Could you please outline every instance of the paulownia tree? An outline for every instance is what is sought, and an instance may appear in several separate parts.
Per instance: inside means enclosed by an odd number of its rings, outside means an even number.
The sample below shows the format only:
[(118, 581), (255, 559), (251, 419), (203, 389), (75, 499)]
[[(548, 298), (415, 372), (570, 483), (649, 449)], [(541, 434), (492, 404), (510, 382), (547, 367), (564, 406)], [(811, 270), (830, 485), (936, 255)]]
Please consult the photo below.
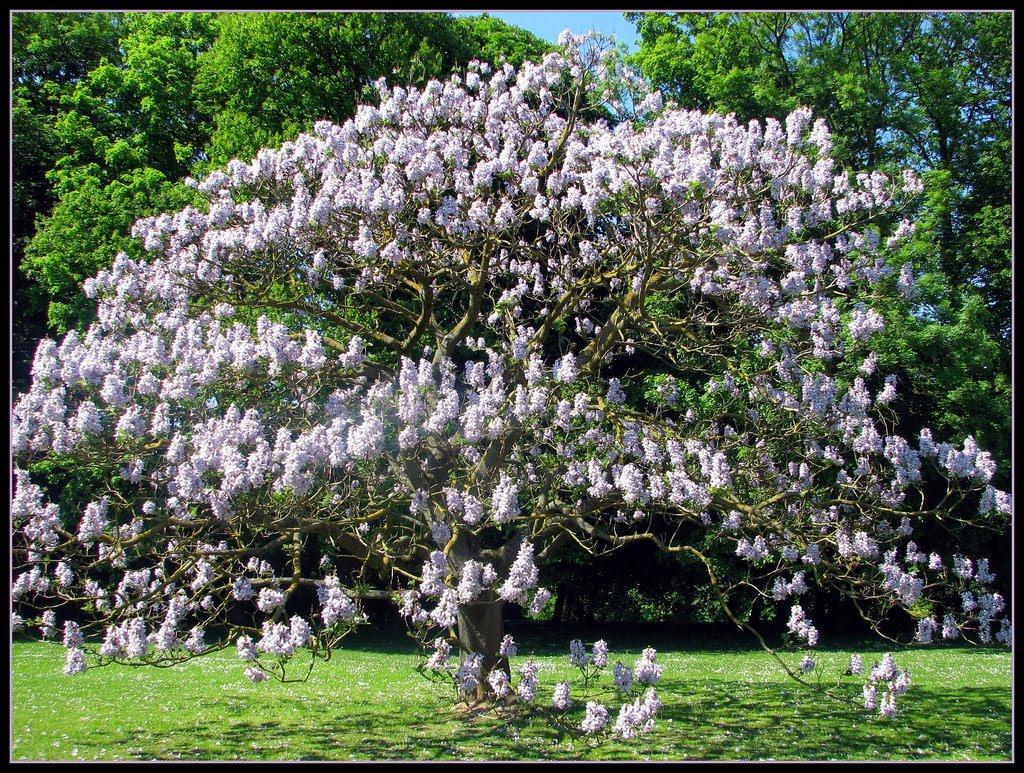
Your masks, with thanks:
[[(914, 277), (887, 265), (887, 251), (913, 229), (898, 210), (921, 186), (910, 171), (897, 179), (834, 168), (828, 129), (803, 109), (764, 124), (666, 107), (596, 41), (566, 36), (562, 52), (518, 70), (472, 65), (465, 75), (417, 89), (379, 85), (380, 102), (341, 126), (330, 124), (194, 183), (210, 205), (140, 220), (134, 229), (149, 255), (139, 262), (123, 256), (85, 284), (99, 312), (88, 331), (39, 345), (31, 388), (14, 407), (15, 601), (52, 637), (63, 615), (68, 674), (112, 662), (171, 665), (234, 643), (252, 679), (286, 678), (286, 663), (301, 648), (325, 659), (360, 617), (358, 588), (386, 582), (430, 657), (425, 666), (478, 702), (511, 697), (513, 641), (503, 633), (502, 606), (517, 603), (535, 614), (549, 600), (536, 566), (570, 540), (592, 554), (643, 539), (702, 562), (728, 616), (753, 631), (731, 605), (743, 593), (784, 605), (795, 644), (813, 648), (819, 632), (797, 601), (815, 588), (837, 588), (874, 622), (901, 606), (918, 617), (917, 639), (969, 635), (989, 642), (1003, 607), (986, 560), (966, 558), (948, 541), (927, 552), (908, 538), (931, 524), (1001, 526), (1010, 510), (1009, 496), (988, 486), (995, 465), (969, 438), (961, 448), (934, 441), (927, 429), (912, 444), (895, 433), (890, 404), (899, 386), (877, 373), (869, 342), (890, 314), (906, 313)], [(44, 478), (71, 463), (106, 482), (72, 513)], [(909, 678), (886, 657), (865, 685), (865, 704), (890, 715)], [(659, 699), (651, 693), (623, 706), (613, 731), (626, 737), (649, 727)], [(619, 690), (656, 682), (661, 669), (649, 649), (634, 669), (615, 668)], [(572, 642), (572, 657), (587, 681), (608, 664), (607, 645)], [(515, 690), (522, 704), (536, 699), (537, 667), (528, 661)], [(596, 733), (609, 723), (604, 706), (592, 701), (579, 728)], [(569, 685), (554, 688), (555, 710), (569, 706)], [(84, 644), (89, 625), (105, 631), (102, 646)], [(791, 674), (815, 668), (809, 652)], [(720, 573), (722, 555), (734, 556), (736, 567)]]

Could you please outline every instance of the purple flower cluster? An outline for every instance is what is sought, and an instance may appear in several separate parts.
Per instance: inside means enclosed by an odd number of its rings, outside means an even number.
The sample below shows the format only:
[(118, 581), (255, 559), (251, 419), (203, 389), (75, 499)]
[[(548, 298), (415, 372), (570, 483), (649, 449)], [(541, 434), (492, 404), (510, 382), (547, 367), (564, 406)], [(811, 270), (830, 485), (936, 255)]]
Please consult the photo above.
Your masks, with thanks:
[(619, 715), (612, 729), (612, 734), (627, 740), (631, 739), (638, 734), (650, 732), (654, 727), (655, 716), (662, 704), (656, 692), (652, 686), (642, 698), (637, 698), (631, 703), (626, 703), (621, 706)]
[(570, 683), (562, 681), (558, 683), (555, 687), (552, 700), (552, 704), (555, 709), (559, 711), (563, 711), (567, 710), (570, 704)]
[[(899, 669), (891, 653), (886, 653), (883, 657), (882, 661), (874, 666), (871, 671), (869, 684), (873, 687), (881, 686), (887, 688), (880, 705), (879, 710), (882, 715), (890, 718), (895, 716), (897, 712), (895, 697), (904, 693), (910, 686), (910, 672)], [(868, 706), (868, 690), (866, 685), (865, 690), (865, 707), (871, 710), (874, 706)], [(876, 693), (871, 690), (872, 702)]]
[(595, 701), (588, 701), (586, 705), (586, 713), (580, 725), (581, 730), (588, 735), (592, 735), (601, 732), (606, 726), (609, 720), (608, 711), (605, 706)]
[(657, 655), (656, 651), (652, 648), (645, 648), (642, 653), (639, 659), (635, 662), (632, 673), (634, 680), (642, 684), (653, 685), (660, 680), (662, 673), (662, 667), (656, 663)]
[(534, 549), (532, 543), (525, 541), (520, 545), (519, 551), (510, 569), (508, 577), (498, 590), (499, 597), (503, 600), (510, 601), (525, 605), (527, 591), (535, 587), (539, 576), (539, 571), (534, 562)]
[(807, 642), (809, 646), (814, 647), (818, 642), (818, 632), (816, 628), (808, 618), (800, 605), (794, 604), (791, 609), (789, 619), (787, 623), (787, 628), (797, 636)]

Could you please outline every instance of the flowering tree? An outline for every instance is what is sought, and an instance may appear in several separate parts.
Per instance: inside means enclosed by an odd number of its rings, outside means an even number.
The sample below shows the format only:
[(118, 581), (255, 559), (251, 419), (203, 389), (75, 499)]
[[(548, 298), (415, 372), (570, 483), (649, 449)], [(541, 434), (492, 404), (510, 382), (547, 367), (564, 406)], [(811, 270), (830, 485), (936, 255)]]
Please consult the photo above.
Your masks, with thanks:
[[(379, 85), (380, 102), (341, 126), (320, 122), (314, 132), (193, 184), (209, 205), (141, 220), (134, 226), (150, 257), (119, 260), (85, 284), (99, 311), (89, 331), (39, 345), (31, 386), (14, 408), (16, 559), (14, 597), (40, 611), (43, 636), (56, 634), (56, 612), (84, 606), (106, 633), (94, 662), (172, 663), (234, 643), (252, 679), (286, 678), (286, 663), (301, 648), (325, 659), (360, 617), (358, 589), (371, 580), (389, 583), (412, 630), (432, 652), (425, 668), (448, 677), (463, 694), (491, 700), (510, 696), (514, 644), (501, 627), (503, 604), (539, 611), (551, 596), (539, 583), (538, 563), (571, 540), (592, 553), (644, 539), (703, 562), (725, 611), (739, 625), (729, 601), (742, 591), (788, 606), (789, 630), (804, 648), (816, 645), (819, 632), (797, 601), (814, 588), (839, 588), (873, 621), (899, 606), (916, 611), (920, 641), (972, 633), (987, 642), (1003, 607), (986, 560), (968, 558), (946, 543), (929, 553), (907, 538), (966, 501), (979, 515), (964, 520), (999, 526), (1010, 509), (1009, 497), (991, 487), (992, 459), (969, 439), (959, 448), (934, 441), (927, 429), (913, 443), (893, 433), (890, 405), (898, 385), (877, 373), (869, 341), (913, 294), (913, 273), (889, 268), (886, 252), (913, 229), (898, 211), (921, 187), (915, 175), (847, 174), (831, 162), (829, 130), (805, 110), (762, 124), (667, 107), (593, 40), (563, 38), (564, 52), (514, 71), (479, 66), (420, 90)], [(95, 469), (107, 483), (74, 513), (61, 513), (26, 469), (43, 458)], [(661, 676), (653, 649), (631, 669), (617, 663), (613, 681), (626, 698), (615, 729), (625, 738), (649, 726), (660, 702), (654, 692), (628, 700)], [(572, 643), (571, 657), (587, 682), (608, 665), (607, 644)], [(72, 619), (63, 627), (70, 674), (87, 667), (83, 628)], [(865, 689), (888, 684), (884, 710), (910, 682), (888, 658)], [(723, 548), (736, 557), (738, 579), (720, 577), (709, 555)], [(529, 661), (519, 671), (518, 699), (535, 699), (537, 668)], [(593, 700), (580, 726), (586, 733), (605, 729), (608, 709)], [(555, 687), (554, 710), (569, 706), (569, 685)], [(211, 625), (227, 631), (213, 646), (204, 639)]]

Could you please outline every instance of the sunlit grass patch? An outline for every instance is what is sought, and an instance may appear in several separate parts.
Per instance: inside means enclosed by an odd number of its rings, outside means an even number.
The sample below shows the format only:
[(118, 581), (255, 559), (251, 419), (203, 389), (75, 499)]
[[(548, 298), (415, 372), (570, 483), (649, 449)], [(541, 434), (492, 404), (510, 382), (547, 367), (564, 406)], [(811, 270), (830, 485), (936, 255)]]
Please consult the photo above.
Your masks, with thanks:
[[(630, 742), (610, 741), (598, 744), (565, 736), (541, 718), (506, 720), (487, 715), (468, 722), (450, 712), (450, 693), (415, 673), (416, 655), (408, 642), (388, 632), (368, 631), (351, 638), (329, 663), (316, 666), (306, 684), (249, 683), (232, 648), (172, 669), (106, 667), (69, 678), (61, 673), (64, 649), (56, 644), (15, 642), (12, 657), (13, 759), (888, 759), (1010, 759), (1011, 659), (1005, 650), (961, 648), (915, 649), (896, 654), (899, 665), (913, 670), (913, 686), (900, 702), (900, 715), (892, 722), (848, 704), (825, 700), (788, 679), (769, 658), (740, 640), (680, 644), (667, 634), (627, 643), (610, 639), (611, 657), (631, 664), (646, 643), (657, 647), (664, 672), (659, 688), (664, 703), (655, 732)], [(549, 702), (555, 682), (574, 676), (563, 645), (573, 633), (526, 630), (516, 633), (521, 656), (534, 655), (541, 666), (539, 700)], [(854, 648), (819, 649), (818, 663), (829, 676), (841, 672)], [(883, 650), (859, 648), (868, 666)], [(856, 698), (860, 685), (851, 680), (846, 693)], [(574, 709), (580, 714), (580, 696), (574, 695)]]

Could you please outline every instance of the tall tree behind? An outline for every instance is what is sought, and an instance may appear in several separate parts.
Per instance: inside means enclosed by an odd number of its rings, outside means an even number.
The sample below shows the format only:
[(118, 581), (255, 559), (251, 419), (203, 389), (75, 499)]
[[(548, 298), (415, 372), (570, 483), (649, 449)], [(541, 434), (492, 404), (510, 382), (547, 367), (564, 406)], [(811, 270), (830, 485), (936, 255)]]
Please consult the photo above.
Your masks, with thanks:
[(542, 53), (550, 47), (532, 34), (488, 17), (456, 18), (444, 13), (316, 13), (260, 14), (240, 13), (221, 15), (216, 43), (202, 59), (196, 83), (196, 100), (214, 120), (208, 155), (202, 170), (214, 168), (237, 156), (251, 156), (260, 148), (292, 138), (321, 119), (343, 121), (353, 114), (356, 104), (374, 96), (368, 89), (378, 77), (416, 84), (446, 75), (477, 57), (493, 62), (503, 56), (517, 61)]
[[(46, 175), (62, 154), (55, 128), (61, 97), (104, 59), (116, 59), (123, 14), (53, 13), (17, 13), (12, 15), (12, 249), (14, 266), (20, 266), (38, 214), (48, 212), (54, 203), (53, 189)], [(30, 284), (21, 270), (12, 270), (13, 298), (12, 314), (19, 323), (12, 327), (15, 370), (23, 373), (36, 341), (45, 334), (45, 318), (29, 302)]]
[[(26, 110), (30, 117), (47, 119), (53, 160), (41, 169), (44, 175), (24, 178), (49, 194), (53, 205), (32, 210), (34, 232), (27, 233), (21, 268), (27, 280), (28, 315), (42, 315), (51, 329), (60, 332), (82, 323), (88, 315), (79, 287), (82, 280), (110, 262), (118, 251), (135, 252), (129, 233), (135, 217), (186, 203), (190, 196), (183, 186), (170, 182), (186, 173), (199, 154), (204, 142), (203, 116), (196, 110), (191, 94), (198, 55), (213, 42), (210, 14), (122, 14), (82, 14), (66, 21), (64, 34), (73, 39), (77, 33), (76, 23), (88, 29), (106, 21), (114, 36), (91, 68), (80, 67), (71, 81), (55, 91), (44, 75), (33, 78), (44, 91), (55, 92), (52, 115)], [(54, 24), (51, 14), (16, 14), (13, 27), (30, 27), (42, 17), (44, 26)], [(31, 349), (14, 352), (23, 362), (31, 356)], [(30, 49), (15, 48), (15, 62)], [(22, 182), (16, 169), (15, 185)], [(15, 142), (21, 139), (15, 126)]]

